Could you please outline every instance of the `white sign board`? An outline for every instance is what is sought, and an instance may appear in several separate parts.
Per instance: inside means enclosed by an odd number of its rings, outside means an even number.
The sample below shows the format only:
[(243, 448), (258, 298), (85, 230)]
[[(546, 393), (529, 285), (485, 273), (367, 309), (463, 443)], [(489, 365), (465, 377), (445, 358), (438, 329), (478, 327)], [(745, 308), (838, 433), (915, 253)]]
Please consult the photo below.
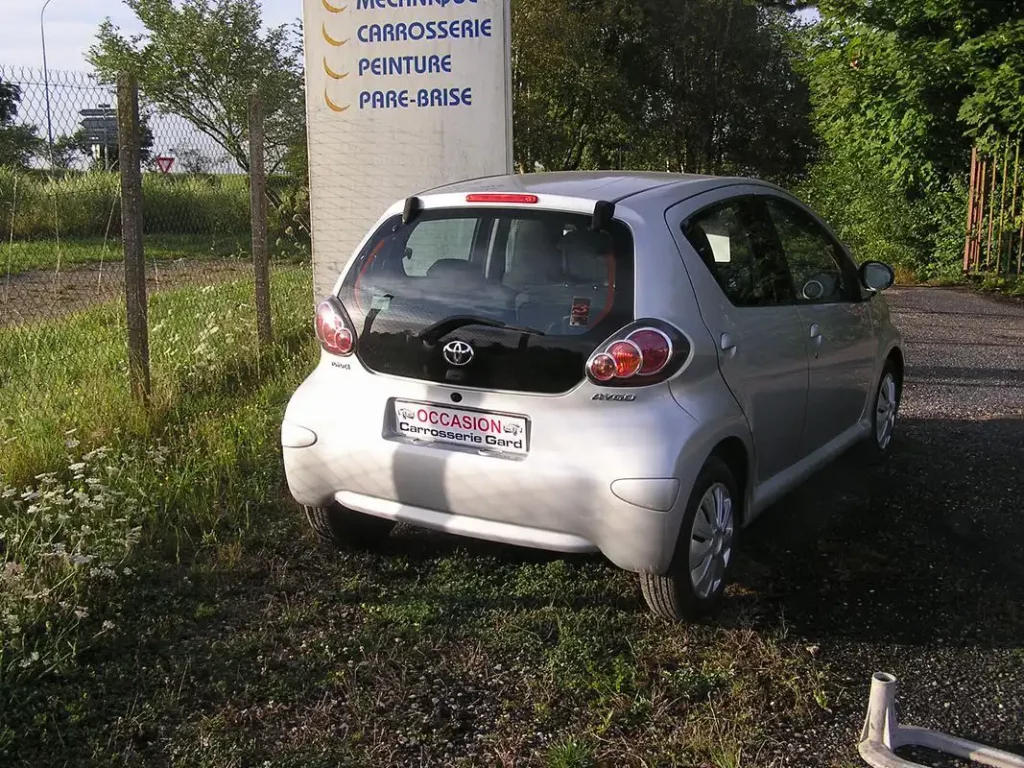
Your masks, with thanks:
[(315, 286), (318, 297), (328, 293), (340, 271), (369, 228), (394, 201), (447, 182), (510, 172), (512, 165), (512, 129), (509, 0), (304, 0), (306, 87)]

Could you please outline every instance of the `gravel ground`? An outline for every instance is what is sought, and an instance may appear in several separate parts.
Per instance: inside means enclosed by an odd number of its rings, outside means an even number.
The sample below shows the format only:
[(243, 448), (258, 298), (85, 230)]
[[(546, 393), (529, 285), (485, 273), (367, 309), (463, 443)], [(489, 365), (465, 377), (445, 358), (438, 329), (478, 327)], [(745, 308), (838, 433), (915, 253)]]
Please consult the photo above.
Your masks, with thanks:
[[(899, 707), (901, 722), (928, 727), (1024, 754), (1024, 384), (1024, 306), (953, 289), (893, 289), (890, 301), (906, 342), (908, 368), (898, 436), (890, 462), (879, 470), (860, 470), (844, 459), (757, 522), (747, 554), (765, 575), (791, 630), (814, 646), (842, 687), (831, 717), (800, 731), (773, 734), (778, 744), (762, 756), (766, 764), (790, 766), (834, 765), (837, 754), (848, 754), (861, 724), (872, 672), (891, 671), (900, 680)], [(967, 765), (930, 755), (930, 765)], [(821, 498), (829, 499), (830, 510), (822, 510)]]

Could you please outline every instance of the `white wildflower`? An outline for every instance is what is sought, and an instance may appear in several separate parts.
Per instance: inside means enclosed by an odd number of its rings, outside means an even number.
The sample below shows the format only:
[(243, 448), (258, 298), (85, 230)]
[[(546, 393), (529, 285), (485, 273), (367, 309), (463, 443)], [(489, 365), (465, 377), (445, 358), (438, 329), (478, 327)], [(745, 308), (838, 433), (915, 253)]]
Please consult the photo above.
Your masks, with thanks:
[(89, 614), (88, 610), (81, 607), (77, 607), (74, 612), (75, 616), (80, 620), (88, 618)]
[(20, 563), (14, 562), (7, 562), (0, 573), (0, 580), (10, 580), (12, 581), (20, 577), (24, 572), (24, 568)]
[(107, 631), (111, 631), (116, 629), (116, 625), (113, 621), (109, 620), (105, 620), (102, 625), (102, 631), (106, 632)]

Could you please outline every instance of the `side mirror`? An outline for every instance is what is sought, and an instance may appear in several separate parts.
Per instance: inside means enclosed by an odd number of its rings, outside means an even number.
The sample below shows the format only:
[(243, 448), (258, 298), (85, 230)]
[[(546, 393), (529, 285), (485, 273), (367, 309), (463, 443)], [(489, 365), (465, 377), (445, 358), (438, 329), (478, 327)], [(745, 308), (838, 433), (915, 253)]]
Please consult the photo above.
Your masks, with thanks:
[(889, 265), (876, 261), (867, 261), (860, 265), (859, 272), (859, 278), (862, 285), (868, 290), (874, 292), (881, 292), (891, 287), (895, 281), (895, 274), (893, 269)]

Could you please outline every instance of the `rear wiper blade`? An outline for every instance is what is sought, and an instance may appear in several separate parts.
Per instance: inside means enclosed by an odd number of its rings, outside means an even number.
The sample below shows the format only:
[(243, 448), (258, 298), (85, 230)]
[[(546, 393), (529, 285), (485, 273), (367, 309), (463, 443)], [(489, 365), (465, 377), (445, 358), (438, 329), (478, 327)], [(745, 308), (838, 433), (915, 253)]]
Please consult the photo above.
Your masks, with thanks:
[(495, 328), (537, 336), (545, 336), (544, 332), (540, 330), (523, 326), (517, 326), (483, 316), (467, 315), (456, 315), (444, 319), (433, 324), (422, 330), (418, 336), (421, 341), (433, 342), (450, 332), (462, 327), (473, 325)]

